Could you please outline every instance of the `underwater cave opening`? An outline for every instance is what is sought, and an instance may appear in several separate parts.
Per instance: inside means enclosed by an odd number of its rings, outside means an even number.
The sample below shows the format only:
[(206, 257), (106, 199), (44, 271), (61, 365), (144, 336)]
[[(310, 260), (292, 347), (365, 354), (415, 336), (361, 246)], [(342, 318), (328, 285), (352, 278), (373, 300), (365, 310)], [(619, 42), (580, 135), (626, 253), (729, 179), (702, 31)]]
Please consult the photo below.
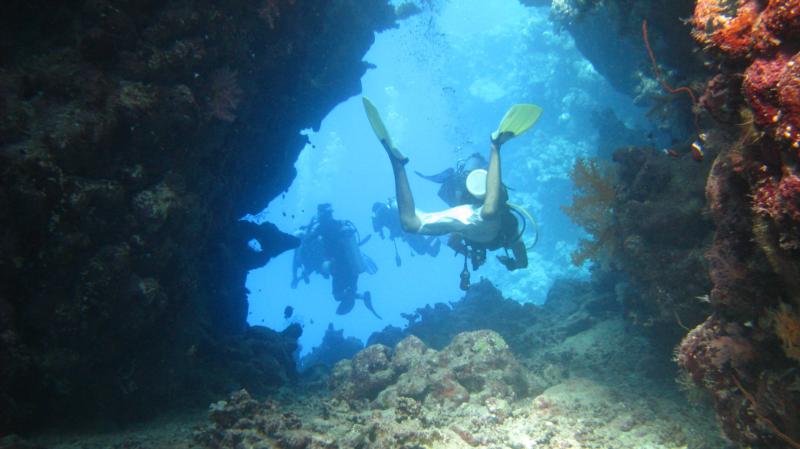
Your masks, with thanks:
[[(530, 268), (509, 273), (490, 255), (488, 263), (472, 274), (473, 283), (486, 276), (508, 297), (520, 302), (543, 303), (552, 282), (558, 278), (587, 276), (587, 269), (573, 266), (569, 257), (582, 233), (560, 210), (573, 199), (569, 173), (576, 157), (597, 156), (599, 116), (613, 114), (631, 128), (643, 127), (643, 114), (627, 97), (615, 91), (576, 49), (568, 33), (558, 33), (548, 17), (548, 8), (525, 7), (515, 0), (495, 0), (488, 6), (479, 0), (443, 2), (436, 11), (423, 8), (421, 13), (399, 22), (399, 27), (380, 33), (364, 59), (375, 66), (362, 77), (362, 94), (369, 97), (381, 112), (394, 142), (411, 158), (407, 166), (418, 209), (430, 211), (445, 209), (446, 205), (437, 195), (438, 185), (410, 172), (438, 173), (475, 152), (488, 155), (488, 138), (507, 108), (514, 103), (536, 103), (544, 108), (544, 115), (533, 129), (503, 148), (503, 174), (512, 202), (525, 206), (539, 221), (539, 244), (529, 252)], [(385, 240), (372, 233), (371, 206), (395, 195), (390, 163), (370, 127), (359, 95), (340, 104), (327, 115), (318, 131), (304, 130), (309, 140), (296, 162), (297, 177), (288, 190), (254, 219), (272, 222), (289, 234), (310, 223), (321, 203), (331, 203), (335, 218), (352, 221), (362, 237), (372, 236), (360, 249), (378, 266), (378, 272), (359, 276), (358, 291), (370, 291), (374, 308), (384, 319), (377, 319), (359, 300), (349, 314), (337, 316), (330, 281), (317, 274), (291, 289), (292, 252), (284, 253), (248, 275), (249, 323), (281, 330), (295, 321), (303, 327), (300, 358), (320, 343), (329, 325), (365, 343), (370, 334), (389, 325), (403, 327), (407, 320), (402, 316), (428, 304), (460, 300), (459, 276), (464, 261), (443, 245), (439, 256), (413, 255), (406, 242)]]

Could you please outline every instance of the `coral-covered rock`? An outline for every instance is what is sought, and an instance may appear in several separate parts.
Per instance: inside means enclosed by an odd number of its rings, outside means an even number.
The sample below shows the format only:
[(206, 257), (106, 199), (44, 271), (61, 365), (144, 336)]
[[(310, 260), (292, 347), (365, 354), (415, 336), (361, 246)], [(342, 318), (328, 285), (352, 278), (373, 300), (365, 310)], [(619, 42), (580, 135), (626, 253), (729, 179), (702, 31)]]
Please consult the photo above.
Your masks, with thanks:
[(800, 381), (794, 352), (795, 306), (800, 304), (800, 244), (797, 237), (800, 230), (798, 160), (800, 109), (800, 91), (797, 37), (800, 32), (800, 2), (742, 0), (735, 2), (704, 0), (697, 3), (693, 21), (695, 37), (720, 61), (715, 79), (742, 78), (742, 91), (725, 89), (723, 94), (733, 96), (724, 103), (746, 105), (737, 120), (718, 123), (720, 139), (710, 145), (719, 150), (706, 184), (709, 207), (716, 226), (714, 241), (706, 256), (713, 285), (709, 298), (713, 311), (710, 317), (686, 336), (676, 357), (692, 380), (711, 393), (719, 419), (727, 436), (740, 444), (755, 447), (800, 447), (800, 426), (798, 422), (800, 395), (792, 388)]
[[(478, 283), (473, 284), (462, 299), (449, 305), (442, 303), (438, 303), (417, 309), (413, 314), (405, 314), (408, 323), (401, 336), (415, 335), (433, 349), (442, 349), (450, 343), (458, 333), (479, 329), (491, 329), (499, 333), (514, 350), (522, 350), (525, 344), (519, 339), (539, 321), (538, 308), (532, 304), (522, 304), (506, 297), (488, 280), (483, 279)], [(390, 328), (370, 337), (371, 341), (390, 340), (397, 339), (397, 332)]]
[(741, 78), (732, 74), (719, 73), (712, 78), (707, 82), (703, 93), (698, 100), (700, 107), (709, 112), (712, 117), (716, 120), (723, 123), (732, 123), (738, 119), (739, 108), (742, 106), (742, 99), (739, 93), (741, 89), (742, 82)]
[(588, 231), (592, 239), (581, 240), (578, 250), (573, 255), (573, 262), (581, 264), (590, 258), (597, 267), (610, 271), (618, 270), (626, 276), (628, 284), (619, 296), (627, 318), (631, 323), (646, 329), (667, 347), (674, 346), (684, 334), (686, 326), (698, 325), (708, 315), (709, 307), (696, 299), (708, 293), (710, 284), (703, 254), (710, 244), (713, 228), (704, 210), (704, 178), (709, 169), (708, 164), (699, 163), (688, 155), (688, 147), (673, 150), (673, 155), (650, 148), (621, 148), (613, 154), (614, 165), (598, 160), (578, 160), (572, 175), (576, 187), (572, 205), (563, 208), (570, 218)]
[(758, 14), (760, 7), (758, 0), (739, 0), (735, 1), (715, 0), (700, 0), (696, 4), (692, 21), (694, 26), (693, 35), (697, 40), (709, 47), (715, 48), (732, 58), (745, 58), (750, 55), (752, 43), (751, 31), (758, 18)]
[(430, 350), (422, 340), (413, 335), (410, 335), (397, 343), (394, 349), (394, 354), (392, 358), (392, 366), (399, 372), (404, 372), (409, 370), (412, 366), (419, 365), (424, 358), (429, 355)]
[(447, 367), (453, 372), (458, 383), (462, 385), (472, 394), (479, 394), (478, 401), (490, 396), (512, 400), (526, 395), (528, 387), (527, 381), (518, 364), (506, 343), (500, 335), (492, 331), (481, 330), (477, 331), (459, 334), (439, 355), (440, 363), (446, 363)]
[(267, 439), (276, 438), (279, 447), (290, 448), (304, 448), (309, 447), (310, 439), (299, 430), (302, 426), (302, 422), (295, 414), (281, 411), (277, 403), (268, 400), (263, 402), (253, 399), (246, 390), (240, 390), (231, 394), (229, 398), (212, 404), (209, 408), (209, 417), (213, 424), (211, 428), (195, 434), (195, 443), (203, 447), (216, 448), (238, 448), (243, 447), (262, 448), (275, 447), (267, 444)]
[(768, 58), (758, 58), (749, 66), (745, 72), (743, 87), (746, 99), (754, 114), (755, 123), (762, 127), (770, 127), (782, 120), (781, 103), (778, 90), (778, 84), (792, 57), (789, 53), (780, 52)]
[(721, 53), (724, 57), (750, 64), (745, 71), (743, 84), (744, 96), (753, 112), (755, 123), (769, 132), (776, 140), (785, 142), (797, 149), (800, 145), (800, 56), (794, 40), (800, 35), (800, 4), (797, 0), (763, 2), (755, 0), (742, 0), (735, 2), (716, 0), (702, 0), (697, 2), (692, 22), (694, 26), (693, 36), (708, 48)]
[(327, 329), (319, 346), (314, 347), (310, 353), (301, 359), (301, 364), (304, 370), (318, 364), (331, 368), (338, 362), (343, 359), (351, 358), (359, 351), (365, 347), (359, 338), (351, 337), (344, 338), (343, 329), (334, 330), (332, 322)]
[(342, 360), (335, 365), (331, 375), (329, 386), (336, 396), (346, 400), (365, 399), (372, 400), (386, 387), (393, 383), (399, 373), (394, 368), (390, 362), (391, 358), (391, 349), (382, 345), (374, 345), (366, 348), (355, 355), (352, 360)]
[(520, 365), (513, 356), (504, 340), (495, 332), (486, 330), (458, 334), (451, 344), (438, 352), (428, 348), (416, 337), (410, 336), (399, 342), (392, 354), (389, 349), (381, 345), (368, 346), (350, 361), (338, 362), (331, 376), (330, 386), (335, 397), (349, 401), (361, 399), (374, 400), (375, 405), (382, 408), (395, 407), (410, 400), (428, 406), (440, 406), (451, 409), (465, 402), (483, 403), (490, 398), (513, 400), (523, 397), (528, 393), (528, 381)]

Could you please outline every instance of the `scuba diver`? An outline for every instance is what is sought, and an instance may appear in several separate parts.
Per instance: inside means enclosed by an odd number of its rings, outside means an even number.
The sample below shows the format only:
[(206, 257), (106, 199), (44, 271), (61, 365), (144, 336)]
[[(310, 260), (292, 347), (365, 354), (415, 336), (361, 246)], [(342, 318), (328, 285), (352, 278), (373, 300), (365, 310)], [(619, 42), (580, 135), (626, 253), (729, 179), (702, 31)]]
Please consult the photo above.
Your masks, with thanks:
[(424, 179), (440, 184), (440, 187), (437, 193), (442, 200), (451, 207), (455, 207), (472, 201), (472, 195), (467, 191), (466, 180), (467, 176), (474, 170), (488, 168), (488, 162), (482, 154), (476, 152), (470, 155), (466, 158), (458, 161), (455, 168), (449, 168), (437, 174), (431, 175), (425, 175), (415, 170), (415, 174)]
[(360, 251), (360, 246), (368, 241), (370, 236), (360, 241), (358, 231), (350, 221), (334, 219), (331, 204), (325, 203), (318, 205), (317, 214), (308, 225), (301, 229), (301, 245), (295, 250), (292, 271), (292, 288), (296, 288), (300, 278), (309, 283), (308, 276), (314, 272), (320, 273), (323, 277), (332, 279), (332, 291), (334, 298), (339, 304), (335, 313), (342, 315), (348, 313), (353, 309), (356, 299), (362, 299), (365, 305), (378, 319), (382, 319), (373, 308), (370, 291), (359, 293), (357, 285), (359, 275), (364, 272), (371, 274), (377, 273), (377, 268), (372, 260)]
[(320, 274), (327, 280), (331, 274), (323, 269), (323, 265), (325, 261), (325, 253), (321, 238), (308, 238), (309, 230), (315, 226), (316, 222), (316, 217), (314, 217), (309, 225), (299, 227), (301, 228), (292, 234), (299, 239), (301, 243), (294, 251), (292, 265), (292, 275), (291, 288), (295, 289), (302, 277), (306, 285), (310, 283), (309, 275), (315, 272)]
[(393, 197), (384, 202), (377, 202), (373, 204), (372, 211), (372, 223), (374, 232), (378, 233), (381, 239), (385, 239), (384, 228), (388, 229), (388, 238), (393, 241), (395, 252), (395, 261), (397, 266), (402, 266), (402, 261), (398, 251), (396, 239), (399, 238), (405, 241), (409, 245), (412, 250), (412, 256), (414, 253), (422, 255), (428, 254), (435, 258), (438, 254), (440, 249), (441, 243), (440, 239), (436, 236), (424, 236), (403, 231), (400, 221), (397, 204)]
[(450, 233), (449, 246), (465, 256), (460, 286), (464, 291), (470, 287), (467, 258), (471, 259), (474, 271), (485, 262), (487, 250), (505, 249), (505, 255), (496, 257), (509, 271), (528, 267), (527, 249), (521, 237), (525, 229), (519, 230), (519, 223), (512, 209), (522, 216), (530, 216), (521, 209), (507, 203), (507, 191), (501, 181), (500, 148), (504, 143), (528, 130), (538, 120), (542, 111), (540, 107), (528, 104), (513, 105), (504, 116), (497, 130), (492, 134), (488, 169), (477, 168), (469, 172), (464, 181), (464, 194), (451, 199), (460, 203), (443, 211), (428, 213), (416, 209), (405, 168), (408, 158), (394, 146), (377, 110), (370, 100), (363, 96), (364, 106), (372, 128), (388, 155), (393, 169), (399, 216), (402, 228), (405, 232), (439, 236)]

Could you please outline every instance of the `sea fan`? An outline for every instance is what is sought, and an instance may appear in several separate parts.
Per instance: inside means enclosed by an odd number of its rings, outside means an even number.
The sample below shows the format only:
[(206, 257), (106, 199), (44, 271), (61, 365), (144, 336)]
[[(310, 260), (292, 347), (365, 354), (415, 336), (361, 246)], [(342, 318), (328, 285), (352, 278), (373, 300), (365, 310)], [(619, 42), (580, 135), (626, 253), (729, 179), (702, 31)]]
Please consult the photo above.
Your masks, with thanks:
[(570, 217), (572, 221), (582, 227), (591, 235), (592, 239), (580, 239), (579, 247), (572, 255), (572, 260), (575, 265), (579, 266), (589, 259), (602, 264), (606, 264), (611, 260), (619, 245), (614, 216), (614, 206), (616, 194), (615, 187), (616, 176), (611, 168), (596, 159), (588, 159), (578, 158), (575, 163), (571, 175), (574, 186), (573, 204), (568, 206), (562, 206), (562, 210)]

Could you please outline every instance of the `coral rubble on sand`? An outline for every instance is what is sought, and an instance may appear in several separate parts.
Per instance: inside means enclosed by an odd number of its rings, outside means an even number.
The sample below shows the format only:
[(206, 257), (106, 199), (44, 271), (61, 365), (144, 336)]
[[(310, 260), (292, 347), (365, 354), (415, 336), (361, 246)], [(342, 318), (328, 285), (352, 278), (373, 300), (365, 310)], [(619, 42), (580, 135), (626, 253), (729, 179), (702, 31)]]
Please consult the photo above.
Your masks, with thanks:
[[(437, 351), (412, 334), (392, 347), (377, 344), (367, 347), (350, 360), (340, 361), (328, 377), (330, 395), (309, 389), (260, 402), (242, 390), (210, 407), (211, 426), (196, 434), (196, 442), (210, 448), (271, 447), (314, 448), (442, 448), (507, 447), (533, 449), (600, 447), (636, 448), (723, 447), (712, 420), (703, 407), (687, 406), (674, 388), (669, 371), (659, 364), (645, 338), (625, 334), (623, 321), (602, 312), (608, 298), (598, 298), (584, 283), (562, 282), (555, 287), (550, 301), (543, 307), (503, 304), (502, 296), (485, 282), (465, 298), (468, 304), (454, 303), (454, 308), (438, 307), (425, 310), (407, 330), (416, 329), (429, 341), (450, 342)], [(476, 326), (482, 311), (502, 310), (483, 322), (494, 330), (457, 331)], [(526, 332), (518, 332), (520, 323), (535, 322)], [(667, 386), (647, 379), (667, 379)]]

